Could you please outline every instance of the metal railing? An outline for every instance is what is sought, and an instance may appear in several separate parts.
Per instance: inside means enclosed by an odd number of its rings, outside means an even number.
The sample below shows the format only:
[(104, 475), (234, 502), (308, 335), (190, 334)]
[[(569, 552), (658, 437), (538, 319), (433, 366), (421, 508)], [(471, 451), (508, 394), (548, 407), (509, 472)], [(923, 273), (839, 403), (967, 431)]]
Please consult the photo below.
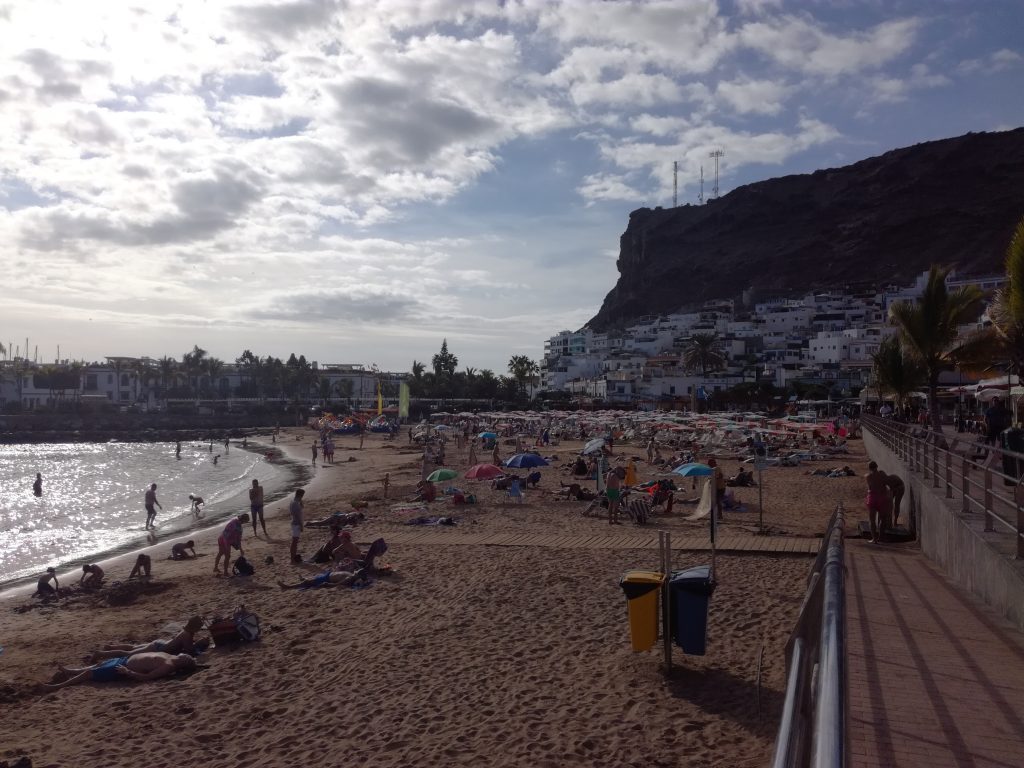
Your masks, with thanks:
[(983, 514), (985, 531), (1008, 533), (1014, 537), (1016, 557), (1024, 559), (1024, 454), (979, 442), (978, 435), (952, 432), (946, 433), (871, 416), (863, 416), (861, 424), (925, 481), (942, 490), (948, 499), (960, 498), (962, 514)]
[(845, 642), (846, 626), (844, 566), (844, 547), (845, 523), (843, 506), (840, 502), (830, 519), (823, 543), (808, 578), (808, 585), (794, 630), (787, 645), (787, 686), (772, 764), (773, 768), (845, 768), (847, 753), (846, 743), (847, 685)]

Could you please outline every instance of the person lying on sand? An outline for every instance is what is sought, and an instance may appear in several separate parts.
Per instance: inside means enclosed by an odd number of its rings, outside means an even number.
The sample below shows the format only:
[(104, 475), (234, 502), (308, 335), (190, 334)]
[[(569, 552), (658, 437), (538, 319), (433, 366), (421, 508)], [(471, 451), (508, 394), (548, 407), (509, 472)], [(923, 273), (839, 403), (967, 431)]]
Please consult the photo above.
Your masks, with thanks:
[(195, 616), (190, 618), (182, 630), (168, 640), (155, 640), (145, 644), (136, 645), (128, 644), (113, 644), (94, 652), (91, 656), (93, 663), (109, 659), (134, 656), (140, 653), (162, 652), (173, 655), (183, 653), (194, 655), (196, 650), (195, 635), (204, 625), (204, 621), (201, 617)]
[(355, 572), (345, 571), (335, 571), (331, 570), (310, 579), (305, 579), (296, 584), (288, 585), (279, 580), (277, 583), (282, 590), (297, 589), (306, 589), (324, 587), (350, 586), (358, 582), (366, 580), (366, 574), (363, 569)]
[(190, 671), (196, 668), (196, 661), (194, 657), (184, 653), (176, 655), (159, 652), (150, 652), (114, 658), (83, 668), (70, 668), (60, 667), (57, 676), (66, 678), (41, 686), (48, 691), (89, 682), (111, 682), (125, 677), (141, 681), (152, 680), (171, 675), (179, 671)]
[(170, 559), (175, 560), (183, 560), (197, 557), (195, 550), (195, 545), (193, 539), (189, 541), (172, 545)]
[(595, 497), (594, 492), (587, 488), (583, 487), (577, 483), (568, 484), (560, 483), (561, 487), (565, 490), (568, 500), (592, 501)]
[(359, 522), (365, 521), (366, 515), (361, 512), (346, 512), (336, 511), (329, 516), (318, 520), (306, 522), (305, 527), (310, 528), (325, 527), (340, 528), (357, 524)]
[(100, 587), (104, 578), (105, 574), (100, 566), (93, 564), (83, 565), (83, 572), (79, 583), (83, 588), (92, 589)]

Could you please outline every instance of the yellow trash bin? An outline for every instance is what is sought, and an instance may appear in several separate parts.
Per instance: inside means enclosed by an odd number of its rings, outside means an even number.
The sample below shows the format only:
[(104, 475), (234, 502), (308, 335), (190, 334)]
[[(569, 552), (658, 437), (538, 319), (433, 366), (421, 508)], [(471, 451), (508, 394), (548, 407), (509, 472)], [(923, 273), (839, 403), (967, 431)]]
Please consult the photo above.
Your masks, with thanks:
[(661, 572), (634, 570), (625, 573), (619, 583), (626, 595), (632, 650), (637, 651), (645, 651), (651, 649), (658, 640), (658, 616), (659, 594), (665, 577)]

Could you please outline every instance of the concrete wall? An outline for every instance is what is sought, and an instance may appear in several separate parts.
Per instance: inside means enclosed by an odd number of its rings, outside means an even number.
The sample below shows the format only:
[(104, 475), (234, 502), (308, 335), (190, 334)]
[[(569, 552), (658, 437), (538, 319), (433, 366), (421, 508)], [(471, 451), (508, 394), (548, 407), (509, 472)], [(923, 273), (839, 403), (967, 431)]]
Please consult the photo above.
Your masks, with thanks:
[(903, 505), (916, 516), (918, 538), (923, 553), (940, 567), (949, 578), (984, 601), (1024, 631), (1024, 561), (1015, 560), (1006, 533), (985, 532), (983, 515), (979, 513), (963, 514), (959, 497), (947, 500), (944, 485), (934, 489), (931, 476), (926, 480), (918, 473), (911, 473), (908, 466), (865, 428), (864, 443), (870, 457), (876, 461), (882, 470), (902, 477), (907, 489)]

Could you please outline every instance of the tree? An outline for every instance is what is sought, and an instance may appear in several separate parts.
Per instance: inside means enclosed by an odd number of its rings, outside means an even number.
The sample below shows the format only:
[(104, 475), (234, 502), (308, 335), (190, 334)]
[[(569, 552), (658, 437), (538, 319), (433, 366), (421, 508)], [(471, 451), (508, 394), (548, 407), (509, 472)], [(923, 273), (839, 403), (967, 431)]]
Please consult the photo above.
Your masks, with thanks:
[(208, 378), (208, 387), (211, 393), (215, 393), (223, 396), (227, 394), (219, 385), (218, 379), (222, 373), (224, 368), (224, 364), (222, 360), (214, 357), (209, 357), (205, 363), (205, 368)]
[(923, 293), (917, 302), (901, 301), (890, 306), (890, 319), (898, 327), (904, 350), (919, 361), (925, 371), (928, 390), (928, 409), (933, 429), (940, 432), (941, 424), (937, 396), (939, 374), (954, 365), (958, 354), (957, 347), (958, 327), (974, 319), (984, 294), (975, 286), (964, 286), (950, 293), (945, 283), (950, 269), (932, 265)]
[(172, 381), (177, 367), (177, 361), (173, 358), (165, 356), (160, 358), (158, 362), (160, 386), (161, 391), (160, 395), (162, 399), (166, 400), (167, 382)]
[(878, 384), (880, 396), (883, 391), (892, 393), (898, 407), (904, 407), (910, 394), (924, 383), (926, 379), (925, 370), (917, 359), (905, 352), (898, 336), (890, 336), (882, 341), (877, 352), (872, 355), (874, 376)]
[(538, 364), (527, 356), (523, 355), (515, 355), (510, 358), (508, 365), (508, 370), (517, 384), (520, 394), (525, 395), (525, 385), (527, 381), (531, 379), (539, 372), (539, 368)]
[(443, 341), (440, 351), (432, 357), (432, 365), (436, 377), (440, 379), (446, 376), (449, 377), (453, 376), (458, 366), (458, 358), (448, 350), (446, 337)]
[(204, 369), (207, 351), (195, 345), (193, 350), (184, 354), (182, 361), (182, 366), (189, 380), (189, 386), (197, 398), (199, 390), (199, 379)]
[(709, 371), (720, 368), (725, 365), (727, 358), (720, 345), (720, 340), (716, 333), (696, 333), (689, 339), (683, 352), (682, 359), (684, 366), (691, 370), (700, 370), (702, 377), (706, 378)]

